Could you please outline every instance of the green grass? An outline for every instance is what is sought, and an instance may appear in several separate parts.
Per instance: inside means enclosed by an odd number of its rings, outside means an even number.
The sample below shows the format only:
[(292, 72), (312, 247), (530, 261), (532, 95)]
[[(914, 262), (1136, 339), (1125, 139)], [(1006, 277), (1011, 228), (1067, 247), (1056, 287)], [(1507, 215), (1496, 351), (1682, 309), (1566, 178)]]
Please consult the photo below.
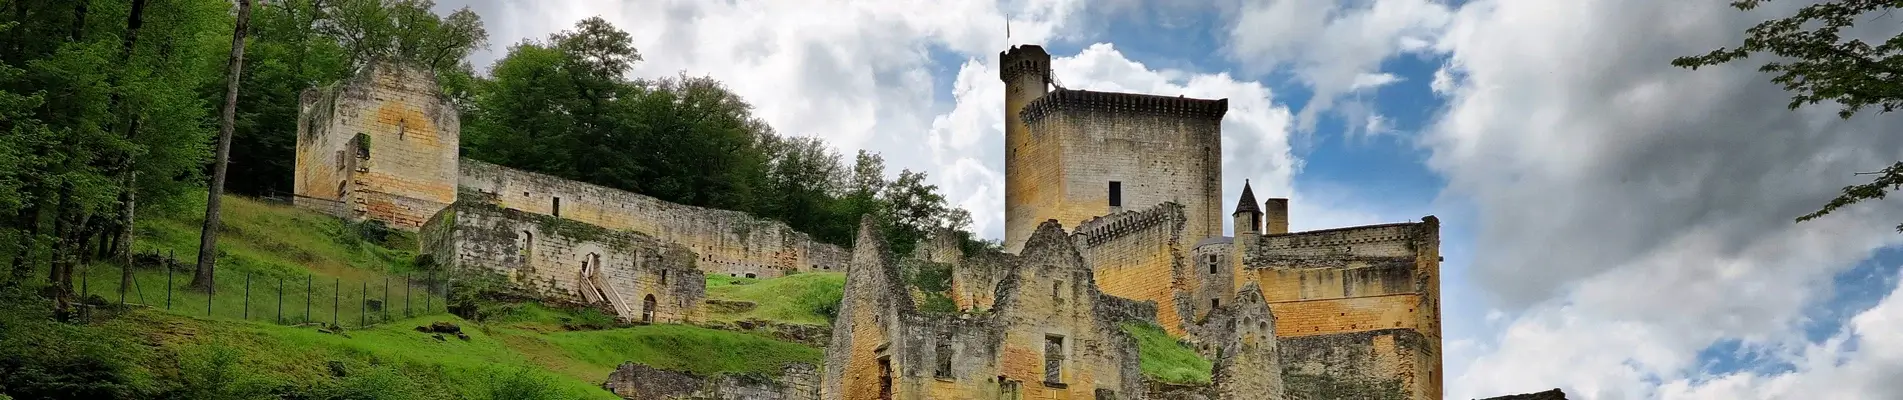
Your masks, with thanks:
[[(214, 291), (208, 305), (206, 292), (186, 289), (192, 278), (203, 215), (195, 212), (154, 212), (140, 218), (133, 249), (140, 253), (157, 253), (173, 258), (183, 266), (169, 275), (164, 268), (151, 267), (134, 269), (135, 284), (124, 301), (190, 316), (267, 321), (336, 323), (348, 327), (411, 315), (443, 312), (444, 302), (439, 288), (433, 291), (421, 282), (430, 275), (414, 270), (415, 242), (412, 233), (396, 232), (383, 243), (371, 243), (354, 231), (358, 225), (291, 206), (228, 195), (224, 199)], [(122, 268), (115, 262), (103, 262), (81, 267), (74, 284), (76, 292), (98, 295), (110, 302), (118, 302)], [(365, 299), (382, 301), (386, 311), (366, 310)], [(278, 304), (282, 284), (282, 315)]]
[[(420, 283), (409, 293), (406, 311), (404, 274), (416, 272), (413, 234), (398, 234), (381, 243), (366, 242), (349, 223), (328, 216), (241, 197), (226, 197), (215, 297), (186, 289), (197, 244), (200, 217), (191, 213), (141, 215), (135, 250), (175, 254), (183, 266), (170, 277), (171, 307), (166, 307), (167, 270), (150, 267), (134, 269), (135, 286), (125, 301), (148, 306), (126, 313), (99, 313), (95, 323), (74, 328), (105, 339), (83, 342), (133, 344), (121, 359), (137, 393), (166, 393), (187, 398), (238, 398), (184, 390), (196, 376), (230, 376), (238, 382), (225, 386), (270, 387), (276, 397), (290, 393), (327, 398), (489, 398), (487, 391), (500, 386), (539, 388), (544, 385), (559, 398), (615, 398), (598, 386), (614, 368), (627, 361), (703, 374), (736, 373), (776, 375), (786, 362), (822, 363), (822, 349), (756, 335), (677, 325), (661, 325), (570, 331), (569, 325), (598, 325), (599, 316), (530, 304), (508, 306), (505, 313), (478, 324), (445, 313), (442, 296), (429, 296)], [(755, 281), (736, 278), (709, 285), (711, 291), (770, 305), (743, 316), (819, 324), (827, 323), (815, 304), (838, 303), (842, 274), (802, 274), (787, 278)], [(115, 263), (103, 262), (81, 269), (74, 287), (117, 304), (121, 268)], [(310, 282), (309, 321), (328, 323), (333, 319), (346, 328), (344, 335), (317, 332), (317, 327), (278, 325), (280, 278), (284, 292), (282, 313), (285, 324), (306, 321), (306, 282)], [(412, 328), (435, 321), (457, 322), (472, 340), (438, 340)], [(49, 333), (18, 346), (24, 349), (47, 347), (33, 343), (80, 343), (73, 333)], [(388, 321), (382, 312), (361, 313), (361, 298), (382, 299), (388, 288)], [(19, 300), (12, 306), (43, 307), (41, 300)], [(352, 372), (346, 377), (334, 377), (333, 364)], [(393, 395), (337, 395), (350, 391)], [(245, 296), (246, 277), (250, 277), (250, 297)]]
[(1176, 384), (1210, 384), (1214, 364), (1202, 357), (1191, 348), (1170, 336), (1159, 327), (1150, 324), (1124, 323), (1122, 329), (1136, 338), (1139, 348), (1141, 369), (1145, 376), (1159, 381)]
[(715, 276), (707, 277), (708, 299), (751, 302), (755, 305), (753, 309), (741, 312), (709, 312), (707, 318), (719, 321), (736, 321), (748, 319), (758, 319), (788, 323), (827, 326), (831, 324), (828, 314), (840, 302), (846, 275), (836, 272), (811, 272), (770, 279), (756, 279)]

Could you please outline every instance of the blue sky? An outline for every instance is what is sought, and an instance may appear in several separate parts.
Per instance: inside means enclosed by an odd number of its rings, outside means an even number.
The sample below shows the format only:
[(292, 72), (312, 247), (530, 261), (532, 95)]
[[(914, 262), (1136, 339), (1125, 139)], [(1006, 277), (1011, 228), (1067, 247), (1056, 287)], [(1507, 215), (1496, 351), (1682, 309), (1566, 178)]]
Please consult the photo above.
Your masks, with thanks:
[[(1453, 3), (1431, 0), (1219, 0), (1178, 2), (1050, 0), (973, 1), (677, 0), (615, 1), (441, 0), (440, 9), (471, 5), (484, 17), (493, 46), (472, 59), (480, 68), (521, 38), (542, 37), (596, 14), (629, 31), (646, 58), (634, 74), (659, 77), (683, 72), (717, 77), (755, 105), (757, 114), (783, 133), (823, 137), (847, 154), (864, 148), (882, 153), (891, 167), (928, 171), (955, 203), (975, 213), (974, 230), (994, 238), (1002, 235), (1002, 85), (997, 79), (996, 55), (1009, 43), (1039, 43), (1051, 50), (1058, 79), (1071, 87), (1231, 99), (1224, 127), (1225, 197), (1236, 196), (1245, 177), (1263, 197), (1292, 197), (1292, 224), (1297, 230), (1413, 220), (1432, 213), (1442, 219), (1444, 352), (1447, 398), (1472, 398), (1562, 388), (1574, 399), (1887, 398), (1903, 391), (1903, 323), (1903, 301), (1897, 294), (1903, 208), (1890, 199), (1849, 208), (1814, 222), (1793, 223), (1863, 172), (1903, 159), (1898, 117), (1868, 113), (1844, 121), (1828, 105), (1786, 110), (1787, 95), (1749, 64), (1690, 71), (1669, 66), (1670, 58), (1735, 44), (1742, 30), (1807, 2), (1772, 2), (1752, 13), (1730, 9), (1723, 0), (1481, 0)], [(1851, 34), (1886, 38), (1898, 29), (1884, 26)]]

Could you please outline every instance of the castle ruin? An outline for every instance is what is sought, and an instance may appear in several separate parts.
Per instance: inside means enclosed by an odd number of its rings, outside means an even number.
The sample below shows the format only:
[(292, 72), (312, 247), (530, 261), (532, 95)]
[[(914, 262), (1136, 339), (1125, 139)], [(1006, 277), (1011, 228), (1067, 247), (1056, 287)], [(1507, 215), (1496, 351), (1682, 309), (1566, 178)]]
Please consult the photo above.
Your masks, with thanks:
[[(458, 158), (456, 114), (428, 72), (386, 65), (368, 67), (356, 78), (307, 92), (301, 100), (295, 204), (352, 220), (377, 222), (421, 233), (423, 252), (456, 271), (490, 271), (543, 298), (597, 305), (628, 321), (683, 323), (702, 319), (706, 274), (768, 278), (809, 271), (846, 272), (846, 285), (824, 364), (809, 381), (784, 384), (826, 399), (1122, 399), (1194, 397), (1226, 399), (1440, 399), (1439, 222), (1430, 215), (1417, 222), (1290, 233), (1287, 198), (1258, 201), (1247, 183), (1233, 212), (1234, 235), (1222, 235), (1221, 123), (1228, 101), (1159, 95), (1081, 91), (1057, 86), (1044, 48), (1026, 44), (1002, 53), (1007, 113), (1006, 251), (966, 252), (951, 234), (932, 234), (909, 255), (890, 255), (882, 237), (864, 225), (851, 252), (774, 222), (738, 212), (671, 204), (644, 195)], [(1212, 384), (1169, 395), (1143, 377), (1131, 326), (1153, 326), (1191, 346), (1214, 364)], [(915, 278), (925, 269), (944, 272), (946, 289), (922, 289)], [(617, 374), (625, 389), (646, 372), (630, 369)]]

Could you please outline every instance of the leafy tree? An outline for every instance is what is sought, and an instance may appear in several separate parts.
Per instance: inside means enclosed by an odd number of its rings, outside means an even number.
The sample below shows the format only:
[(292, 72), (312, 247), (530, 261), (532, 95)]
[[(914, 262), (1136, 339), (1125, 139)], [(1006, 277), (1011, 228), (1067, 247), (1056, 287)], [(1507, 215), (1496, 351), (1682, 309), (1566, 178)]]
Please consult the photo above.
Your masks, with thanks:
[[(1893, 36), (1879, 43), (1871, 43), (1855, 38), (1844, 38), (1843, 31), (1861, 20), (1869, 20), (1903, 6), (1903, 2), (1891, 0), (1835, 0), (1801, 7), (1794, 15), (1761, 23), (1747, 30), (1748, 35), (1740, 46), (1714, 50), (1703, 55), (1680, 57), (1673, 60), (1672, 65), (1693, 69), (1743, 60), (1751, 55), (1767, 53), (1777, 58), (1759, 65), (1759, 71), (1775, 75), (1771, 81), (1794, 93), (1787, 107), (1792, 108), (1833, 100), (1840, 105), (1839, 116), (1846, 119), (1867, 108), (1873, 107), (1887, 114), (1903, 106), (1903, 35)], [(1878, 171), (1858, 174), (1876, 176), (1870, 183), (1848, 186), (1819, 210), (1796, 218), (1798, 222), (1811, 220), (1864, 200), (1884, 198), (1889, 191), (1903, 187), (1903, 161)], [(1737, 0), (1731, 6), (1746, 11), (1757, 9), (1765, 0)]]

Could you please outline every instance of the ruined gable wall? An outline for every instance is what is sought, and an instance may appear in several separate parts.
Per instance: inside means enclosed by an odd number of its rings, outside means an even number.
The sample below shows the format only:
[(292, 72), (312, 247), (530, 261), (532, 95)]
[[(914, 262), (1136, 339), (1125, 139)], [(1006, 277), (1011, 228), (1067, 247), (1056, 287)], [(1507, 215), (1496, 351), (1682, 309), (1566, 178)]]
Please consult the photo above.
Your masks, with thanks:
[[(879, 359), (887, 356), (895, 364), (904, 360), (892, 355), (900, 310), (913, 309), (910, 295), (906, 293), (898, 274), (897, 267), (883, 238), (877, 234), (877, 223), (869, 216), (862, 218), (852, 255), (837, 316), (834, 321), (831, 342), (827, 348), (821, 383), (821, 397), (827, 399), (856, 400), (878, 400), (881, 385)], [(894, 373), (901, 369), (902, 365), (893, 365)]]
[(473, 160), (462, 160), (460, 184), (470, 191), (482, 193), (501, 207), (545, 215), (554, 214), (558, 197), (561, 218), (617, 230), (631, 230), (652, 235), (663, 240), (684, 245), (699, 254), (698, 265), (708, 273), (767, 278), (783, 276), (788, 271), (836, 270), (846, 265), (849, 253), (840, 247), (820, 242), (779, 222), (755, 217), (743, 212), (680, 205), (633, 193), (534, 173), (510, 169)]
[[(1060, 91), (1042, 97), (1024, 112), (1030, 133), (1025, 145), (1015, 151), (1025, 151), (1042, 162), (1018, 168), (1026, 181), (1016, 188), (1021, 203), (1006, 204), (1010, 214), (1026, 214), (1007, 221), (1007, 247), (1022, 241), (1021, 235), (1046, 218), (1070, 224), (1122, 210), (1141, 210), (1171, 201), (1185, 206), (1185, 235), (1190, 241), (1221, 235), (1220, 166), (1221, 162), (1220, 116), (1190, 116), (1167, 108), (1162, 102), (1199, 100), (1116, 93)], [(1118, 208), (1109, 205), (1109, 184), (1112, 180), (1120, 183), (1121, 202)]]
[(1186, 223), (1183, 206), (1172, 203), (1164, 203), (1138, 211), (1128, 211), (1092, 219), (1078, 226), (1073, 240), (1095, 276), (1098, 288), (1104, 293), (1131, 299), (1153, 301), (1158, 304), (1157, 323), (1173, 336), (1185, 336), (1185, 325), (1190, 324), (1208, 310), (1207, 304), (1194, 304), (1194, 293), (1200, 285), (1196, 275), (1184, 263), (1182, 237)]
[(584, 293), (582, 263), (599, 262), (596, 280), (608, 296), (608, 304), (622, 320), (639, 321), (646, 312), (645, 298), (655, 297), (652, 322), (688, 322), (702, 320), (706, 278), (694, 266), (692, 252), (636, 233), (613, 231), (569, 221), (481, 204), (459, 203), (425, 226), (421, 240), (438, 261), (456, 268), (479, 268), (508, 276), (515, 286), (548, 299), (588, 304), (593, 297)]
[[(1245, 248), (1241, 279), (1259, 284), (1275, 315), (1285, 363), (1292, 367), (1322, 363), (1329, 367), (1305, 367), (1307, 384), (1298, 385), (1295, 376), (1288, 382), (1291, 395), (1349, 384), (1349, 392), (1374, 390), (1372, 385), (1398, 385), (1409, 399), (1437, 399), (1440, 394), (1440, 351), (1438, 295), (1438, 221), (1429, 216), (1425, 222), (1368, 226), (1263, 236), (1251, 247)], [(1353, 368), (1336, 366), (1343, 363), (1354, 364)]]
[(1282, 400), (1285, 390), (1279, 351), (1279, 343), (1275, 333), (1276, 322), (1258, 287), (1254, 285), (1245, 285), (1237, 294), (1235, 304), (1222, 307), (1224, 324), (1221, 330), (1228, 335), (1222, 339), (1221, 351), (1215, 356), (1212, 382), (1220, 399), (1253, 400)]
[[(1092, 398), (1101, 389), (1132, 396), (1142, 391), (1135, 341), (1119, 327), (1123, 315), (1144, 314), (1149, 311), (1112, 311), (1130, 307), (1131, 302), (1103, 300), (1108, 296), (1098, 290), (1099, 284), (1072, 241), (1055, 221), (1047, 221), (1027, 241), (1018, 267), (1001, 290), (996, 312), (999, 323), (1004, 325), (1005, 335), (1000, 362), (1005, 379), (1018, 382), (1024, 398)], [(1062, 336), (1064, 347), (1061, 384), (1045, 383), (1046, 338), (1052, 335)]]
[(339, 198), (336, 183), (343, 183), (347, 194), (341, 197), (348, 218), (379, 220), (395, 228), (415, 231), (430, 217), (455, 201), (460, 121), (458, 111), (438, 90), (432, 72), (394, 64), (376, 63), (364, 69), (358, 76), (300, 100), (300, 133), (297, 155), (296, 193), (314, 207), (336, 207), (318, 200)]

